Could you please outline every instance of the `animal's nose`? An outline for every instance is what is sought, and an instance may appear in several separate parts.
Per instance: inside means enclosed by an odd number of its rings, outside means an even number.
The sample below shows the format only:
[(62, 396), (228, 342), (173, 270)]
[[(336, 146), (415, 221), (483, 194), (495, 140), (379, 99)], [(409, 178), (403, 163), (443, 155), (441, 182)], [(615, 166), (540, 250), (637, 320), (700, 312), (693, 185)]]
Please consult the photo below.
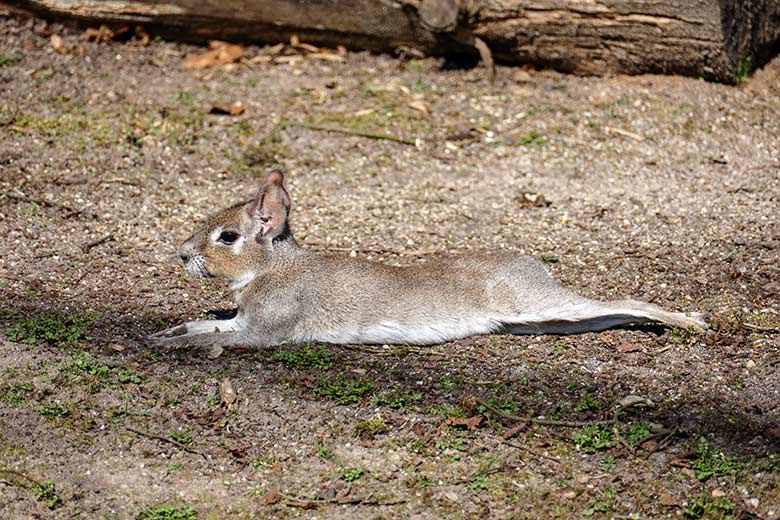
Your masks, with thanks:
[(179, 253), (180, 257), (185, 265), (187, 264), (190, 259), (194, 256), (194, 246), (190, 240), (186, 240), (179, 248)]

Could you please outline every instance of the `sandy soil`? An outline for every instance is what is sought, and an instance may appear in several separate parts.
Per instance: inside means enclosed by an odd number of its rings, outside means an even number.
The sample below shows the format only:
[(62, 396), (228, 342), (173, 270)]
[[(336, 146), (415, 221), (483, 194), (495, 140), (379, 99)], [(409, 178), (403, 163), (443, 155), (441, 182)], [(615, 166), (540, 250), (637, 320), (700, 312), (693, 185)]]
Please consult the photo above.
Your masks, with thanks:
[[(295, 48), (247, 47), (245, 63), (198, 71), (182, 69), (184, 58), (204, 48), (157, 41), (140, 48), (131, 41), (83, 42), (78, 31), (0, 17), (0, 232), (6, 237), (0, 260), (0, 518), (666, 518), (780, 518), (780, 224), (780, 66), (776, 61), (739, 88), (674, 77), (585, 78), (499, 67), (494, 85), (481, 69), (456, 69), (437, 59), (406, 60), (353, 52), (342, 62), (305, 57)], [(185, 277), (175, 249), (205, 214), (250, 196), (262, 171), (277, 163), (288, 172), (294, 234), (307, 247), (394, 263), (423, 262), (444, 251), (511, 248), (546, 260), (562, 281), (596, 298), (636, 297), (676, 310), (703, 310), (718, 330), (709, 338), (660, 329), (633, 329), (566, 337), (481, 337), (425, 349), (320, 345), (290, 358), (302, 346), (226, 352), (214, 361), (197, 351), (159, 352), (143, 340), (148, 333), (232, 304), (223, 284)], [(96, 319), (71, 341), (11, 342), (21, 328), (46, 317), (60, 324), (88, 313)], [(538, 418), (583, 422), (617, 419), (605, 427), (538, 423)], [(235, 103), (246, 109), (240, 116), (210, 114), (212, 105)], [(230, 380), (238, 399), (227, 407), (219, 391)], [(379, 133), (406, 141), (368, 138), (344, 132)], [(541, 194), (549, 204), (529, 203), (524, 193)], [(629, 397), (642, 406), (619, 407)], [(338, 383), (357, 382), (346, 392)]]

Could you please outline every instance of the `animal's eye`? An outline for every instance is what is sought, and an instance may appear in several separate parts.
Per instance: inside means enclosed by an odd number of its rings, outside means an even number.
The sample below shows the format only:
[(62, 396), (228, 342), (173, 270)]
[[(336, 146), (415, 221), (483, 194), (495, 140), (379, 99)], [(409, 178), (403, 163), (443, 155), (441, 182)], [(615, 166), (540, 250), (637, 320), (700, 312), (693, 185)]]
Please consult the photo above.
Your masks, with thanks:
[(239, 234), (234, 231), (223, 231), (217, 240), (223, 243), (229, 245), (235, 242), (239, 238)]

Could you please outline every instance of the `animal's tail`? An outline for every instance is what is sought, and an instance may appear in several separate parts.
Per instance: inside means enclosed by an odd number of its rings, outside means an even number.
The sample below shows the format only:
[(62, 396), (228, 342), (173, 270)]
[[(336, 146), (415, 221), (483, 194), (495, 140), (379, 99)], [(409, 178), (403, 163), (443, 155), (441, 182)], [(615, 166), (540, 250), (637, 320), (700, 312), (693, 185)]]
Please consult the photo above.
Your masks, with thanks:
[(686, 313), (670, 312), (652, 304), (630, 300), (610, 302), (600, 302), (585, 299), (535, 313), (526, 313), (502, 319), (506, 332), (514, 334), (572, 334), (599, 331), (622, 325), (649, 323), (660, 323), (665, 325), (703, 332), (707, 331), (707, 325), (701, 313)]

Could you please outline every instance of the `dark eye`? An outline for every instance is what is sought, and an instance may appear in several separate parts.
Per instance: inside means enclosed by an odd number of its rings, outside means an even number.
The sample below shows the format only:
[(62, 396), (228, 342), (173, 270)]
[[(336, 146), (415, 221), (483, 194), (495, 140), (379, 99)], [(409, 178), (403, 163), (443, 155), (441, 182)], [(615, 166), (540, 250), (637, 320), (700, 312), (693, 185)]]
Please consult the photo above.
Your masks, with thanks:
[(228, 245), (233, 243), (239, 238), (239, 234), (234, 231), (224, 231), (219, 235), (218, 241)]

